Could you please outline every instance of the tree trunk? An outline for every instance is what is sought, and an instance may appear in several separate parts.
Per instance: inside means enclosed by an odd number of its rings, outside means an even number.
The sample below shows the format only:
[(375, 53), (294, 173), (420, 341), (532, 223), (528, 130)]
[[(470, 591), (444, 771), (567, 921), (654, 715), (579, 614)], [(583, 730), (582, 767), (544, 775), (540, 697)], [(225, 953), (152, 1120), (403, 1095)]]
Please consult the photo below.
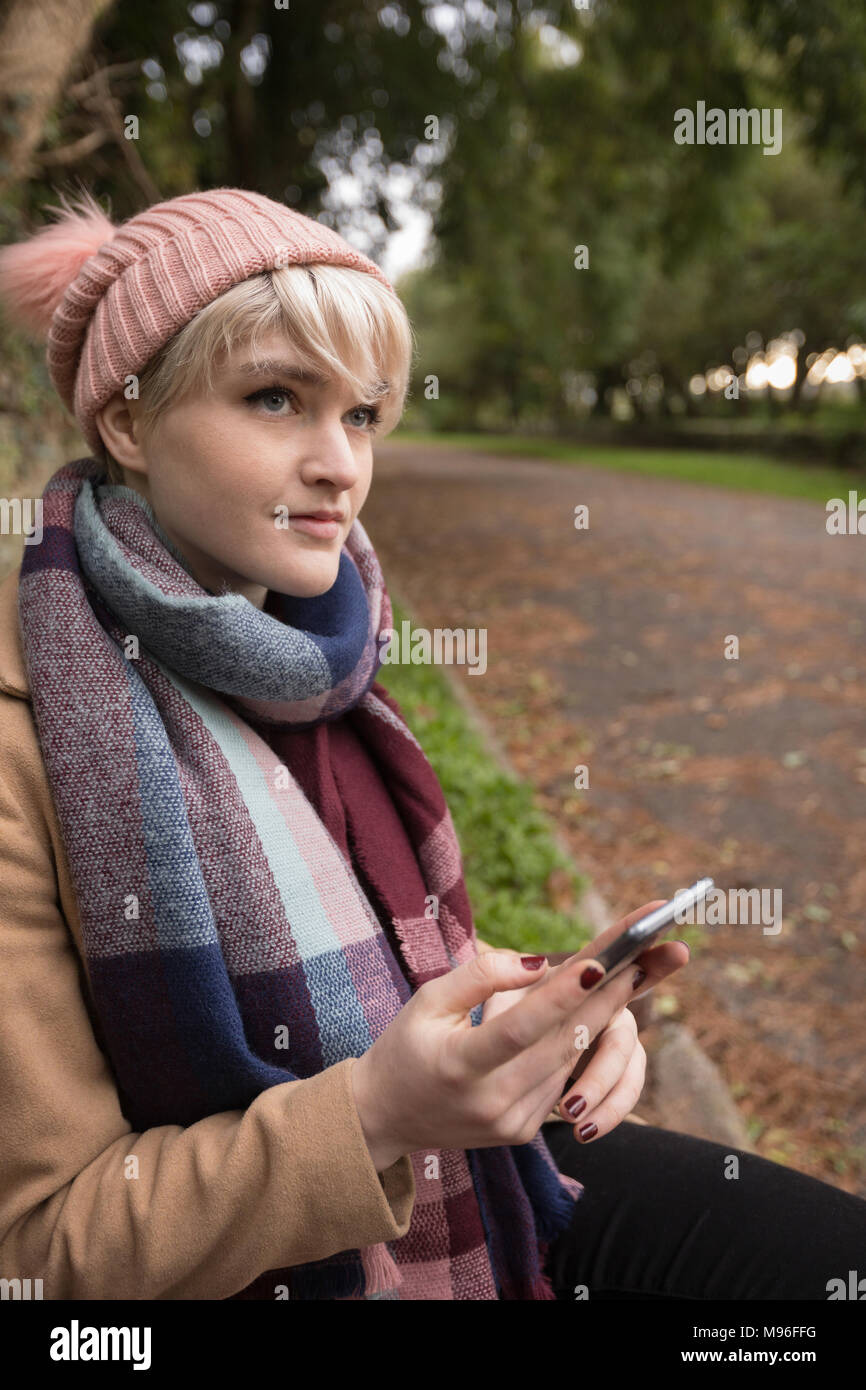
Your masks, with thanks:
[(814, 351), (818, 350), (807, 340), (801, 347), (798, 353), (797, 364), (797, 375), (795, 379), (790, 405), (791, 409), (806, 416), (814, 412), (817, 406), (817, 396), (810, 401), (803, 398), (802, 391), (809, 368), (806, 365), (806, 358)]
[(607, 390), (623, 385), (621, 370), (616, 366), (607, 365), (600, 368), (597, 373), (595, 387), (597, 394), (597, 398), (590, 412), (591, 416), (596, 418), (604, 416), (610, 413), (605, 397)]
[[(227, 43), (226, 58), (231, 79), (226, 91), (226, 127), (228, 147), (227, 156), (231, 184), (259, 190), (258, 145), (256, 138), (256, 101), (255, 90), (244, 75), (240, 64), (241, 54), (261, 26), (258, 0), (236, 0), (231, 9), (231, 23), (232, 33)], [(296, 132), (286, 121), (287, 126), (295, 138)]]
[(45, 124), (60, 96), (65, 78), (74, 63), (88, 47), (95, 22), (111, 6), (112, 0), (41, 0), (37, 5), (30, 0), (10, 0), (0, 21), (0, 187), (0, 194), (31, 175), (31, 158), (40, 143)]

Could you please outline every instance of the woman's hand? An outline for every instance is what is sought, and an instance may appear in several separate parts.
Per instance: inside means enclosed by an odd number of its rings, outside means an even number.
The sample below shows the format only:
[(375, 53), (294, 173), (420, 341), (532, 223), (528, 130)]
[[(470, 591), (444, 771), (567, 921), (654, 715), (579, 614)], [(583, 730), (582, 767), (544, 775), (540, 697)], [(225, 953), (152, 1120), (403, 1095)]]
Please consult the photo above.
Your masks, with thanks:
[(559, 1104), (560, 1113), (574, 1123), (574, 1137), (582, 1142), (589, 1142), (610, 1132), (633, 1110), (643, 1089), (646, 1066), (646, 1053), (639, 1039), (635, 1015), (626, 1007), (614, 1015), (587, 1051), (571, 1076), (580, 1083), (569, 1087)]
[[(628, 1007), (623, 1007), (609, 1022), (590, 1045), (584, 1049), (571, 1073), (572, 1080), (580, 1079), (580, 1084), (570, 1085), (558, 1105), (560, 1115), (574, 1124), (574, 1137), (582, 1142), (589, 1142), (610, 1132), (633, 1110), (643, 1089), (646, 1067), (646, 1053), (639, 1039), (635, 1016)], [(582, 957), (588, 950), (596, 953), (630, 925), (666, 901), (656, 900), (646, 904), (613, 925), (579, 953)], [(650, 953), (661, 952), (663, 960), (670, 965), (669, 974), (688, 962), (689, 952), (684, 942), (672, 942), (649, 948), (629, 968), (632, 974), (639, 964), (645, 969), (645, 959)], [(536, 981), (522, 990), (493, 995), (484, 1006), (482, 1021), (506, 1011), (541, 982)], [(632, 994), (635, 999), (646, 992), (646, 986)], [(562, 965), (547, 972), (547, 977), (562, 969)]]
[[(491, 950), (422, 985), (352, 1069), (354, 1098), (369, 1150), (380, 1171), (405, 1154), (428, 1148), (471, 1148), (524, 1144), (534, 1138), (575, 1068), (575, 1036), (591, 1043), (636, 994), (631, 967), (594, 992), (582, 977), (595, 952), (646, 912), (645, 907), (623, 919), (563, 965), (549, 970), (545, 961), (533, 979), (516, 952)], [(640, 989), (647, 990), (684, 963), (685, 947), (674, 943), (647, 949), (639, 959), (647, 972)], [(470, 1012), (496, 995), (520, 992), (516, 1003), (472, 1026)]]

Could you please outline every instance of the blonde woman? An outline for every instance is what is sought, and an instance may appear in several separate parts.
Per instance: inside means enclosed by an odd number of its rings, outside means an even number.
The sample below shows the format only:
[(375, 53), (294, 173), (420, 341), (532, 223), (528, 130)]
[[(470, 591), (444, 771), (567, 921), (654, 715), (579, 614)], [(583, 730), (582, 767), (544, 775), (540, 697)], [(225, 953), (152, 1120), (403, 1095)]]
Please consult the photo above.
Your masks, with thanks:
[[(159, 203), (116, 227), (89, 195), (62, 206), (55, 222), (0, 254), (0, 290), (13, 321), (46, 338), (49, 375), (92, 451), (57, 470), (43, 493), (42, 531), (0, 590), (0, 1206), (0, 1275), (42, 1280), (46, 1299), (555, 1299), (582, 1282), (602, 1296), (708, 1297), (713, 1242), (730, 1233), (730, 1209), (707, 1222), (708, 1253), (672, 1272), (665, 1256), (698, 1205), (738, 1202), (745, 1239), (772, 1242), (766, 1277), (725, 1296), (824, 1296), (784, 1291), (778, 1232), (754, 1231), (755, 1183), (726, 1188), (710, 1147), (643, 1126), (617, 1127), (641, 1094), (645, 1060), (627, 1004), (688, 959), (681, 942), (647, 950), (641, 967), (597, 990), (596, 943), (564, 966), (485, 946), (475, 936), (454, 828), (436, 776), (395, 703), (377, 682), (379, 635), (392, 619), (386, 585), (359, 515), (372, 482), (374, 440), (400, 419), (414, 348), (405, 310), (381, 270), (328, 228), (253, 192), (220, 188)], [(816, 1288), (863, 1238), (865, 1203), (743, 1154), (782, 1194), (802, 1191), (828, 1234), (791, 1276), (798, 1289)], [(665, 1228), (630, 1228), (619, 1214), (642, 1193)], [(592, 1043), (570, 1083), (578, 1029)]]

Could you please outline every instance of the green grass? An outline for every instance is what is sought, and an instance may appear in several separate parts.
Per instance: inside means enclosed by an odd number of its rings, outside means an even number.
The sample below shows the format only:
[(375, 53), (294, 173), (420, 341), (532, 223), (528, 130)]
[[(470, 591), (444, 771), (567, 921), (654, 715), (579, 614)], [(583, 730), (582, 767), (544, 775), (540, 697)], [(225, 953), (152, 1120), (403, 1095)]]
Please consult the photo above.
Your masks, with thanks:
[(541, 458), (567, 464), (599, 467), (753, 492), (800, 498), (825, 503), (831, 497), (847, 498), (848, 490), (864, 486), (863, 474), (839, 469), (791, 463), (757, 454), (724, 451), (627, 447), (604, 445), (576, 445), (559, 439), (531, 436), (472, 433), (441, 433), (398, 430), (390, 437), (396, 442), (430, 444), (499, 454)]
[[(462, 851), (466, 881), (478, 936), (492, 945), (541, 952), (577, 950), (593, 936), (590, 927), (572, 914), (563, 913), (552, 906), (546, 883), (554, 868), (567, 871), (576, 897), (586, 881), (556, 846), (547, 817), (534, 804), (531, 786), (511, 777), (492, 760), (442, 672), (436, 666), (384, 664), (376, 677), (400, 704), (407, 721), (437, 773), (454, 821)], [(392, 597), (395, 628), (411, 617)]]

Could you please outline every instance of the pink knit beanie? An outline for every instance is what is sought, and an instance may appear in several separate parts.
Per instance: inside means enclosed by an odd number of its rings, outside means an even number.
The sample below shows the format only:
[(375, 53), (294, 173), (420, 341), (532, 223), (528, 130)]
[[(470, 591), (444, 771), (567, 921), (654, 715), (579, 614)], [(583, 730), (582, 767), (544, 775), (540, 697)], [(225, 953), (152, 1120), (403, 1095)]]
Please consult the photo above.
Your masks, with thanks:
[(102, 443), (94, 418), (101, 407), (206, 305), (235, 284), (261, 272), (293, 264), (331, 263), (372, 274), (394, 293), (381, 269), (327, 226), (254, 192), (227, 187), (175, 197), (142, 211), (116, 227), (90, 195), (83, 195), (84, 210), (62, 207), (57, 221), (23, 242), (0, 248), (0, 294), (14, 323), (40, 338), (47, 336), (47, 366), (52, 383), (75, 418), (90, 448), (99, 453)]

